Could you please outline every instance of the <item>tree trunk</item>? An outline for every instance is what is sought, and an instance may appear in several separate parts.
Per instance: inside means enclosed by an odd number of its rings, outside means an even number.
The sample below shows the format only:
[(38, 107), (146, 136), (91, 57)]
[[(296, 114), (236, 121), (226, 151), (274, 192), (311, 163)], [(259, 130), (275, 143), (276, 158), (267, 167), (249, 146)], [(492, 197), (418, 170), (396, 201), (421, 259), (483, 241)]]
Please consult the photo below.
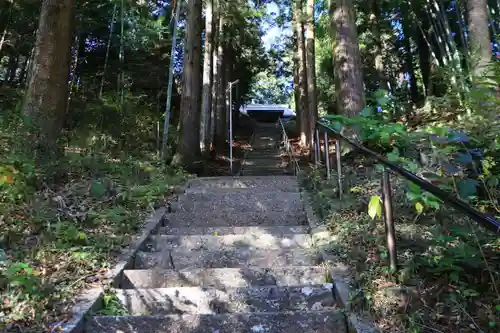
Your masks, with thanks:
[(71, 46), (73, 31), (73, 18), (77, 0), (43, 0), (41, 10), (34, 55), (34, 61), (24, 104), (24, 114), (30, 123), (28, 143), (36, 160), (41, 163), (50, 161), (58, 157), (61, 150), (57, 142), (63, 125), (68, 94), (68, 81), (71, 58)]
[(468, 27), (469, 31), (471, 50), (477, 61), (472, 66), (474, 75), (479, 76), (485, 73), (490, 62), (492, 55), (490, 47), (491, 40), (488, 23), (488, 15), (487, 0), (467, 0)]
[(201, 54), (201, 15), (202, 5), (201, 0), (189, 0), (187, 7), (187, 15), (185, 45), (185, 51), (183, 65), (183, 84), (181, 106), (181, 123), (179, 137), (179, 144), (175, 155), (172, 162), (175, 165), (181, 165), (189, 170), (196, 171), (199, 166), (194, 165), (199, 161), (200, 155), (199, 128), (201, 104), (200, 104)]
[(224, 56), (225, 56), (223, 64), (224, 64), (224, 78), (225, 96), (225, 100), (226, 100), (224, 117), (225, 125), (226, 137), (229, 141), (229, 112), (231, 112), (232, 108), (230, 104), (230, 94), (229, 85), (231, 81), (231, 73), (233, 69), (233, 63), (232, 58), (233, 52), (230, 45), (226, 44), (226, 48), (224, 52)]
[(307, 0), (307, 26), (306, 55), (306, 63), (307, 79), (308, 89), (307, 89), (309, 117), (308, 118), (308, 128), (307, 135), (310, 152), (314, 148), (312, 147), (314, 140), (314, 131), (318, 115), (317, 104), (316, 79), (315, 52), (315, 18), (314, 14), (315, 4), (315, 0)]
[(430, 74), (431, 70), (432, 59), (431, 58), (431, 54), (428, 43), (426, 41), (425, 36), (422, 31), (419, 31), (418, 36), (418, 46), (419, 64), (421, 72), (424, 89), (425, 97), (432, 95), (432, 79)]
[(370, 18), (371, 30), (373, 35), (374, 43), (374, 63), (378, 81), (379, 81), (379, 89), (388, 90), (388, 86), (387, 79), (385, 75), (385, 71), (382, 50), (382, 45), (379, 26), (379, 3), (375, 0), (370, 0)]
[(299, 98), (300, 104), (298, 117), (300, 117), (300, 146), (307, 146), (309, 143), (309, 138), (307, 134), (309, 130), (309, 115), (307, 89), (306, 56), (305, 46), (304, 25), (303, 3), (302, 0), (295, 0), (295, 5), (294, 12), (296, 29), (297, 39), (297, 51), (298, 73), (299, 78), (298, 82), (299, 90)]
[(11, 2), (7, 16), (7, 17), (5, 21), (5, 25), (3, 28), (2, 33), (0, 39), (0, 51), (2, 50), (7, 36), (9, 26), (9, 22), (12, 15), (12, 11), (14, 4), (14, 2)]
[(225, 116), (226, 101), (225, 96), (225, 90), (226, 86), (224, 82), (225, 78), (224, 68), (225, 69), (224, 63), (226, 60), (225, 54), (224, 25), (224, 18), (221, 10), (219, 13), (218, 41), (217, 62), (217, 77), (214, 79), (217, 80), (217, 100), (215, 132), (215, 147), (217, 151), (220, 151), (225, 144), (226, 139)]
[[(298, 67), (299, 67), (297, 45), (296, 40), (295, 43), (293, 59), (293, 76), (294, 94), (294, 98), (296, 118), (296, 128), (298, 133), (300, 133), (300, 98), (299, 78), (299, 74)], [(296, 33), (294, 30), (294, 34), (296, 35)]]
[(22, 64), (18, 82), (21, 87), (24, 87), (25, 83), (26, 75), (30, 58), (31, 58), (31, 51), (30, 54), (29, 54), (25, 56)]
[(339, 113), (349, 117), (353, 117), (358, 116), (363, 109), (365, 102), (364, 95), (363, 78), (361, 68), (361, 62), (356, 25), (354, 6), (352, 0), (337, 0), (332, 9), (332, 26), (335, 31), (335, 42), (333, 50), (333, 55), (335, 70), (337, 101), (338, 109)]
[(14, 83), (19, 65), (19, 55), (17, 54), (12, 54), (11, 56), (10, 54), (8, 65), (8, 80), (9, 84), (10, 84)]
[(410, 14), (410, 10), (409, 5), (405, 4), (402, 9), (404, 18), (402, 23), (402, 27), (404, 38), (403, 44), (404, 46), (405, 70), (409, 76), (408, 82), (409, 86), (409, 108), (407, 114), (408, 119), (410, 119), (412, 115), (413, 106), (417, 104), (420, 98), (415, 72), (413, 61), (413, 55), (411, 45), (411, 38), (413, 30), (411, 24)]
[(211, 117), (212, 95), (213, 68), (213, 36), (212, 32), (213, 22), (213, 0), (206, 0), (205, 19), (205, 46), (204, 53), (203, 76), (203, 87), (201, 121), (200, 125), (201, 129), (200, 134), (200, 138), (201, 152), (205, 157), (209, 151), (210, 139), (209, 141)]
[(213, 4), (214, 6), (214, 16), (212, 28), (213, 32), (213, 52), (212, 68), (213, 72), (212, 81), (212, 89), (211, 94), (212, 94), (210, 122), (210, 132), (209, 136), (210, 144), (210, 150), (214, 149), (215, 141), (216, 113), (218, 102), (217, 100), (219, 80), (218, 79), (218, 57), (219, 33), (219, 29), (220, 5), (221, 7), (220, 1), (214, 0)]

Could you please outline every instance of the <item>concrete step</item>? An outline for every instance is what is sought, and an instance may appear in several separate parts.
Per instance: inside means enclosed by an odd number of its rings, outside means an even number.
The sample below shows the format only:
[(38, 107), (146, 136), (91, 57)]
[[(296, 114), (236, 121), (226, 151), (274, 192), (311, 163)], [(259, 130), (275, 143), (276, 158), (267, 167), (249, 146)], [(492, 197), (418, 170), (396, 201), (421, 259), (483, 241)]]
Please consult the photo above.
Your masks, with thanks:
[(197, 178), (189, 182), (189, 189), (198, 188), (248, 188), (271, 189), (277, 189), (285, 191), (298, 191), (299, 185), (296, 177), (292, 176), (280, 176), (278, 177), (274, 176), (252, 177), (241, 176), (239, 177), (229, 177)]
[(257, 151), (255, 151), (247, 154), (247, 160), (253, 160), (255, 159), (264, 160), (268, 159), (279, 160), (283, 157), (286, 155), (281, 153), (277, 151), (272, 153), (267, 154), (261, 153)]
[(252, 156), (257, 155), (271, 156), (280, 154), (281, 152), (282, 151), (277, 148), (254, 148), (248, 152), (247, 157), (247, 158), (251, 158)]
[(257, 313), (235, 314), (201, 315), (179, 315), (157, 316), (97, 316), (92, 318), (87, 322), (86, 331), (94, 333), (125, 332), (131, 333), (249, 333), (346, 333), (346, 327), (343, 314), (339, 311), (331, 310), (327, 311), (310, 311), (290, 313)]
[(249, 193), (262, 193), (263, 191), (274, 192), (277, 196), (283, 192), (294, 192), (296, 193), (301, 192), (299, 186), (291, 186), (288, 188), (271, 188), (271, 187), (263, 189), (250, 187), (251, 188), (220, 188), (198, 187), (194, 187), (186, 188), (184, 193), (189, 194), (199, 194), (203, 193), (207, 194), (230, 193), (238, 192)]
[(293, 175), (293, 174), (292, 170), (289, 170), (285, 168), (277, 169), (250, 169), (244, 168), (242, 173), (246, 176), (255, 176), (274, 175), (278, 176), (281, 175)]
[(287, 192), (279, 193), (264, 190), (260, 191), (220, 193), (202, 194), (193, 193), (185, 194), (180, 196), (177, 202), (171, 203), (172, 211), (197, 212), (223, 211), (228, 212), (233, 211), (241, 214), (259, 212), (276, 212), (298, 213), (304, 210), (304, 205), (300, 193)]
[(229, 211), (219, 210), (219, 211), (197, 212), (177, 212), (166, 215), (165, 221), (165, 225), (171, 227), (216, 227), (223, 226), (227, 227), (242, 226), (262, 226), (285, 225), (307, 225), (305, 212), (296, 213), (294, 212), (287, 212), (281, 213), (260, 211), (244, 214), (239, 214), (233, 211)]
[(164, 269), (176, 269), (181, 270), (203, 268), (239, 268), (251, 266), (266, 267), (307, 266), (314, 266), (321, 263), (321, 259), (313, 249), (291, 249), (279, 250), (257, 249), (246, 247), (239, 248), (230, 247), (213, 251), (198, 249), (188, 250), (181, 248), (158, 252), (148, 252), (140, 251), (135, 255), (134, 269), (149, 269), (153, 268)]
[(249, 165), (253, 165), (261, 167), (280, 166), (283, 161), (280, 157), (275, 158), (265, 157), (261, 157), (259, 158), (253, 158), (245, 160), (242, 164), (246, 166)]
[(297, 225), (295, 226), (271, 226), (229, 227), (205, 227), (201, 226), (189, 227), (169, 227), (171, 226), (161, 227), (156, 234), (183, 236), (184, 235), (217, 235), (221, 236), (226, 235), (240, 235), (244, 234), (261, 235), (283, 236), (289, 234), (308, 234), (310, 229), (309, 226), (303, 225)]
[(322, 284), (326, 282), (326, 272), (324, 267), (320, 266), (291, 266), (289, 267), (281, 267), (261, 268), (257, 267), (197, 269), (185, 271), (181, 271), (170, 269), (130, 270), (125, 270), (121, 281), (119, 287), (124, 289), (147, 288), (186, 287), (191, 286), (222, 288), (231, 288), (273, 285), (282, 286), (292, 286), (312, 284)]
[(309, 234), (294, 234), (282, 235), (260, 234), (244, 234), (218, 235), (208, 234), (206, 235), (186, 235), (182, 236), (176, 235), (151, 235), (144, 243), (141, 250), (151, 252), (155, 252), (167, 250), (186, 251), (184, 252), (195, 251), (210, 251), (223, 250), (229, 248), (233, 248), (244, 249), (242, 248), (255, 249), (272, 250), (301, 248), (306, 249), (312, 247), (311, 238)]
[(335, 306), (331, 284), (318, 285), (296, 286), (290, 287), (268, 286), (245, 288), (226, 288), (222, 290), (214, 288), (190, 287), (180, 287), (145, 289), (114, 289), (113, 292), (129, 315), (157, 315), (180, 314), (217, 314), (222, 313), (275, 312), (324, 310)]
[(279, 170), (285, 170), (288, 164), (281, 162), (271, 166), (269, 165), (245, 165), (243, 168), (243, 170), (248, 170), (259, 171), (264, 172), (270, 170), (268, 171)]

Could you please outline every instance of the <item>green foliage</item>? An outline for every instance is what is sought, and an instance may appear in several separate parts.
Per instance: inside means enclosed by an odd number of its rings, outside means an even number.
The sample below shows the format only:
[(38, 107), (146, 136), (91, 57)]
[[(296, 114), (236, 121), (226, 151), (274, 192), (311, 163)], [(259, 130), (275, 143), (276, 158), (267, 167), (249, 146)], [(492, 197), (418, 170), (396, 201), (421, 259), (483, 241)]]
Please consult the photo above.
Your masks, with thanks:
[[(350, 302), (355, 311), (360, 307), (373, 313), (381, 322), (390, 323), (391, 328), (403, 331), (411, 331), (422, 326), (437, 327), (448, 325), (458, 331), (467, 331), (473, 328), (497, 327), (500, 317), (500, 311), (496, 310), (498, 299), (497, 289), (500, 245), (498, 237), (473, 226), (463, 215), (448, 209), (442, 205), (438, 208), (442, 213), (428, 212), (423, 215), (424, 200), (416, 201), (415, 207), (409, 206), (403, 182), (394, 182), (394, 219), (396, 223), (396, 241), (399, 269), (395, 276), (390, 272), (385, 237), (385, 226), (376, 216), (380, 214), (381, 200), (377, 192), (379, 188), (363, 175), (357, 175), (356, 170), (344, 164), (344, 175), (355, 174), (348, 180), (352, 187), (350, 193), (345, 194), (341, 202), (335, 192), (336, 183), (324, 179), (321, 170), (315, 170), (301, 177), (305, 187), (311, 192), (315, 212), (322, 216), (331, 233), (329, 248), (332, 255), (352, 267), (355, 287), (360, 291)], [(416, 209), (420, 219), (411, 219), (412, 209)], [(467, 310), (468, 315), (457, 318), (453, 315)], [(419, 187), (412, 184), (406, 184), (413, 192)], [(409, 295), (406, 290), (417, 290)]]
[(98, 311), (97, 315), (110, 316), (124, 316), (129, 314), (124, 307), (122, 303), (112, 291), (108, 290), (104, 295), (102, 300), (103, 304), (102, 308)]
[[(500, 157), (500, 146), (496, 139), (486, 145), (484, 135), (477, 137), (470, 137), (477, 131), (465, 132), (465, 128), (446, 126), (428, 126), (415, 131), (410, 131), (404, 124), (391, 122), (391, 106), (395, 103), (382, 91), (375, 94), (374, 102), (378, 107), (366, 107), (361, 116), (350, 118), (337, 115), (327, 115), (322, 119), (332, 128), (340, 132), (347, 128), (357, 127), (360, 139), (366, 145), (378, 152), (385, 153), (388, 160), (399, 165), (446, 190), (454, 193), (463, 200), (470, 201), (480, 209), (500, 214), (497, 204), (498, 200), (500, 171), (496, 166), (496, 158)], [(407, 187), (406, 196), (414, 205), (419, 214), (429, 209), (437, 210), (441, 207), (439, 200), (430, 194), (422, 191), (417, 186), (410, 183)]]
[(183, 171), (169, 167), (157, 158), (154, 130), (156, 119), (154, 107), (143, 97), (125, 96), (125, 105), (121, 109), (113, 98), (105, 97), (102, 101), (89, 99), (84, 94), (75, 96), (72, 121), (66, 130), (65, 155), (46, 169), (35, 165), (32, 158), (26, 155), (19, 138), (23, 135), (22, 120), (15, 107), (18, 94), (12, 94), (12, 110), (3, 110), (0, 126), (0, 260), (0, 296), (3, 301), (0, 307), (0, 329), (16, 325), (29, 328), (33, 332), (42, 332), (46, 323), (58, 321), (76, 293), (80, 292), (90, 284), (98, 282), (113, 264), (117, 254), (139, 229), (146, 215), (164, 202), (177, 185), (181, 184), (186, 176)]
[(370, 199), (368, 206), (368, 215), (373, 219), (376, 217), (381, 217), (382, 213), (382, 198), (379, 196), (372, 196)]

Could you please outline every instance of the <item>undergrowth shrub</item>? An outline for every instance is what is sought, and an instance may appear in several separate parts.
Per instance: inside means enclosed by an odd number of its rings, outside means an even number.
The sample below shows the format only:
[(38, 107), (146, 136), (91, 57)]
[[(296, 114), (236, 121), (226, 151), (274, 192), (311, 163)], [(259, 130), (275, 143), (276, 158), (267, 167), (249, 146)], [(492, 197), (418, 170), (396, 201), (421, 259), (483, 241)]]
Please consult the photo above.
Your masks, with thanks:
[(139, 229), (146, 215), (163, 205), (187, 176), (182, 170), (167, 166), (157, 157), (156, 144), (157, 116), (144, 99), (128, 96), (123, 109), (113, 99), (89, 100), (76, 107), (64, 134), (65, 155), (45, 169), (35, 165), (20, 143), (23, 132), (21, 111), (14, 95), (11, 110), (2, 110), (0, 121), (0, 295), (0, 330), (8, 332), (19, 326), (26, 332), (50, 331), (50, 325), (61, 319), (74, 295), (90, 285), (99, 283), (114, 262), (116, 255)]

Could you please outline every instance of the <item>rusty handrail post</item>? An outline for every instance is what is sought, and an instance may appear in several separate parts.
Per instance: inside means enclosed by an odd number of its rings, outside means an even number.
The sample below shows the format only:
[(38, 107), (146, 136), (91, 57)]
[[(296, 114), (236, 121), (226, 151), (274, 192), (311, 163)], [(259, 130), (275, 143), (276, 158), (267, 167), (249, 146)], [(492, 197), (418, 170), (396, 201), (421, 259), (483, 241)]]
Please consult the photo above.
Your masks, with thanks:
[(315, 152), (315, 164), (317, 165), (321, 163), (321, 157), (320, 153), (321, 149), (319, 137), (319, 130), (316, 126), (315, 133), (315, 140), (314, 144)]
[(384, 168), (382, 175), (382, 191), (383, 209), (385, 226), (386, 234), (386, 239), (389, 256), (391, 273), (397, 272), (397, 255), (395, 233), (395, 229), (393, 217), (392, 201), (392, 197), (390, 179), (390, 174), (388, 169)]
[(284, 125), (280, 118), (279, 117), (277, 124), (278, 127), (281, 128), (282, 136), (282, 140), (285, 146), (285, 150), (288, 155), (293, 168), (294, 175), (297, 176), (300, 171), (300, 167), (298, 162), (294, 155), (293, 148), (293, 146), (286, 132), (285, 126)]
[(326, 130), (324, 133), (324, 140), (325, 158), (326, 173), (326, 177), (329, 181), (330, 177), (330, 161), (329, 150), (328, 133)]
[(339, 137), (337, 137), (335, 142), (335, 146), (337, 173), (338, 187), (339, 199), (343, 199), (343, 193), (342, 174), (341, 153), (341, 142)]

